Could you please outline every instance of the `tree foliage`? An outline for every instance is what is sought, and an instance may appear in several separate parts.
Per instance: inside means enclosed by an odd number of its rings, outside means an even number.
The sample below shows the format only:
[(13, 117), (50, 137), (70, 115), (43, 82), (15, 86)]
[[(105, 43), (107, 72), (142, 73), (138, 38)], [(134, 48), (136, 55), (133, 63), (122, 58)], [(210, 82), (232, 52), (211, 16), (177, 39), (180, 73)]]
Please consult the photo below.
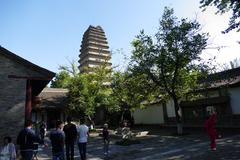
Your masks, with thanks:
[(70, 82), (71, 78), (70, 74), (66, 71), (59, 71), (61, 72), (57, 73), (54, 79), (54, 80), (51, 81), (51, 87), (54, 88), (67, 88)]
[(60, 65), (59, 68), (59, 73), (57, 73), (54, 79), (54, 80), (51, 81), (51, 87), (54, 88), (67, 88), (70, 82), (71, 78), (78, 75), (79, 73), (79, 72), (76, 61), (74, 60), (71, 61), (69, 60), (68, 59), (69, 65)]
[(70, 75), (74, 77), (75, 76), (79, 74), (79, 71), (77, 63), (75, 60), (68, 60), (67, 58), (67, 60), (69, 64), (67, 65), (61, 65), (59, 66), (59, 70), (65, 71), (69, 73)]
[(240, 67), (240, 58), (237, 58), (233, 59), (233, 60), (228, 63), (230, 64), (225, 63), (224, 65), (223, 63), (222, 70), (224, 71), (236, 68)]
[(218, 9), (217, 14), (223, 14), (229, 11), (232, 11), (232, 15), (229, 20), (229, 24), (228, 28), (222, 33), (227, 33), (232, 30), (235, 29), (236, 29), (238, 33), (240, 30), (240, 1), (238, 0), (202, 0), (200, 1), (201, 7), (202, 9), (203, 7), (205, 11), (207, 7), (210, 6), (214, 5)]
[(200, 24), (195, 21), (191, 21), (187, 19), (183, 19), (179, 20), (174, 15), (173, 9), (165, 7), (163, 15), (160, 21), (160, 25), (158, 31), (155, 36), (155, 39), (147, 35), (142, 30), (141, 32), (132, 43), (134, 48), (133, 53), (131, 60), (132, 71), (146, 74), (158, 87), (159, 93), (166, 94), (173, 99), (175, 108), (177, 123), (181, 122), (179, 111), (180, 111), (179, 101), (185, 94), (189, 92), (191, 88), (195, 87), (197, 79), (199, 75), (201, 69), (205, 66), (202, 62), (200, 55), (205, 48), (207, 44), (208, 35), (203, 33), (199, 32), (200, 28)]
[(68, 97), (69, 103), (69, 108), (71, 112), (76, 112), (88, 116), (92, 117), (95, 113), (98, 107), (103, 107), (110, 113), (119, 112), (123, 112), (126, 110), (131, 110), (138, 107), (142, 106), (142, 102), (146, 100), (150, 100), (154, 96), (153, 92), (155, 91), (154, 87), (150, 87), (150, 84), (144, 75), (133, 75), (128, 72), (117, 72), (113, 73), (111, 69), (107, 69), (107, 68), (103, 66), (91, 70), (91, 74), (79, 74), (71, 79), (70, 84), (68, 87), (69, 91)]
[(111, 90), (109, 86), (109, 82), (111, 74), (111, 70), (107, 69), (104, 67), (98, 67), (100, 68), (96, 68), (89, 74), (79, 74), (72, 78), (68, 87), (69, 91), (68, 97), (69, 103), (69, 110), (75, 112), (86, 115), (87, 116), (93, 116), (96, 110), (96, 108), (101, 107), (108, 107), (110, 104), (110, 98)]
[(155, 99), (158, 95), (155, 91), (157, 86), (155, 84), (148, 80), (146, 74), (132, 73), (128, 71), (124, 71), (126, 72), (115, 72), (113, 75), (112, 82), (111, 87), (112, 85), (112, 96), (113, 96), (115, 100), (115, 104), (117, 104), (119, 108), (119, 110), (132, 110), (135, 108), (139, 108), (144, 107), (144, 102), (148, 101), (149, 102)]

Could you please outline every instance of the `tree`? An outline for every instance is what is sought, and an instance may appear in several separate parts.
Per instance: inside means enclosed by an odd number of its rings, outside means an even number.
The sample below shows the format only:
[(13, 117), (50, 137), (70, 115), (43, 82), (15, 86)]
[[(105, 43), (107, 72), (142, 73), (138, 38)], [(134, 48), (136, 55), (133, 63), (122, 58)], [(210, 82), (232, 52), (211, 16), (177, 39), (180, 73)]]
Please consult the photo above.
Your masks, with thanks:
[(240, 1), (238, 0), (201, 0), (200, 2), (201, 6), (199, 7), (204, 8), (205, 11), (207, 7), (210, 6), (214, 5), (219, 10), (215, 13), (218, 14), (223, 14), (230, 11), (230, 10), (232, 11), (232, 15), (229, 20), (229, 23), (228, 28), (222, 33), (227, 33), (232, 30), (236, 29), (238, 33), (240, 30)]
[(51, 88), (67, 88), (70, 82), (71, 78), (70, 74), (66, 71), (59, 71), (61, 72), (57, 73), (54, 79), (54, 80), (51, 81)]
[(222, 65), (224, 66), (222, 66), (223, 70), (222, 68), (223, 71), (232, 69), (240, 67), (240, 59), (237, 58), (233, 59), (233, 60), (229, 62), (229, 64), (226, 63)]
[(79, 70), (77, 64), (78, 63), (74, 60), (71, 60), (67, 59), (67, 60), (69, 64), (70, 65), (61, 65), (59, 66), (59, 70), (62, 70), (68, 72), (71, 76), (75, 76), (79, 74)]
[(147, 35), (142, 30), (141, 32), (132, 43), (133, 47), (134, 47), (133, 54), (131, 58), (131, 67), (133, 72), (138, 73), (143, 73), (147, 75), (155, 84), (159, 89), (159, 93), (166, 94), (173, 100), (174, 104), (176, 118), (176, 122), (178, 127), (178, 133), (181, 134), (182, 130), (179, 100), (191, 90), (196, 84), (197, 79), (200, 74), (200, 70), (206, 66), (203, 62), (200, 56), (202, 52), (207, 45), (208, 34), (200, 33), (200, 24), (195, 21), (190, 21), (186, 19), (181, 19), (179, 22), (174, 15), (173, 9), (165, 7), (164, 12), (160, 21), (160, 25), (158, 31), (155, 36), (155, 39)]
[(115, 72), (113, 75), (111, 87), (112, 87), (112, 93), (111, 97), (113, 97), (114, 101), (113, 108), (114, 106), (113, 111), (117, 111), (122, 113), (121, 118), (123, 121), (125, 112), (130, 112), (134, 110), (135, 108), (139, 108), (144, 107), (144, 102), (149, 102), (153, 100), (158, 96), (156, 92), (155, 94), (156, 88), (157, 86), (148, 79), (146, 75), (139, 73), (141, 74), (132, 73), (128, 71), (124, 71), (126, 72)]
[(93, 123), (92, 117), (93, 117), (98, 107), (106, 107), (110, 106), (110, 99), (111, 89), (109, 86), (109, 82), (111, 74), (111, 69), (107, 69), (104, 65), (100, 67), (94, 68), (91, 73), (87, 74), (79, 74), (75, 76), (71, 79), (70, 84), (68, 87), (69, 91), (68, 96), (69, 104), (68, 102), (69, 107), (69, 111), (72, 112), (79, 113), (80, 115), (84, 115), (88, 117), (91, 122)]
[(59, 68), (59, 73), (57, 73), (54, 79), (54, 80), (51, 81), (51, 87), (54, 88), (67, 88), (70, 82), (71, 78), (77, 76), (79, 74), (79, 70), (77, 66), (77, 64), (75, 60), (68, 60), (69, 64), (70, 65), (60, 65)]

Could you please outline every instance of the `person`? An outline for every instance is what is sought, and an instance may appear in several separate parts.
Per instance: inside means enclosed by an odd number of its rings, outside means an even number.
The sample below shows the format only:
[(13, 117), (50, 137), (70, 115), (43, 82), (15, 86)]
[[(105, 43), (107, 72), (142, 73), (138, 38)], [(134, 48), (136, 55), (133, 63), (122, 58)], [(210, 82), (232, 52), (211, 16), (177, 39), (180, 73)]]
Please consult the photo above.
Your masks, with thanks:
[(0, 151), (0, 160), (16, 160), (16, 151), (15, 146), (12, 142), (12, 141), (11, 137), (4, 137), (4, 143), (3, 147)]
[(52, 152), (53, 160), (62, 160), (66, 159), (64, 157), (64, 145), (65, 135), (63, 131), (62, 132), (63, 126), (63, 122), (59, 120), (56, 121), (56, 126), (55, 130), (51, 131), (49, 137), (51, 141), (52, 148)]
[(89, 129), (85, 124), (85, 119), (81, 118), (83, 119), (80, 119), (80, 126), (78, 128), (78, 134), (79, 136), (78, 145), (81, 158), (81, 160), (86, 160), (86, 147), (89, 135)]
[(110, 143), (109, 138), (108, 124), (105, 123), (103, 127), (102, 133), (103, 137), (104, 147), (103, 146), (104, 151), (104, 155), (108, 155), (109, 151), (109, 141)]
[(20, 132), (17, 137), (17, 143), (20, 147), (20, 151), (22, 158), (22, 159), (27, 160), (32, 160), (33, 156), (33, 151), (35, 147), (35, 143), (38, 143), (43, 144), (43, 141), (36, 135), (32, 129), (32, 127), (33, 125), (31, 120), (26, 120), (25, 124), (25, 128), (22, 130)]
[(45, 122), (43, 120), (40, 124), (39, 128), (41, 140), (43, 141), (45, 136), (46, 126)]
[(132, 138), (132, 133), (129, 127), (128, 126), (128, 122), (126, 121), (123, 122), (123, 127), (121, 133), (122, 131), (122, 139), (128, 139)]
[(211, 115), (210, 116), (205, 123), (205, 127), (208, 135), (210, 139), (210, 146), (212, 151), (215, 151), (216, 149), (216, 144), (217, 132), (215, 127), (216, 123), (216, 114), (214, 113)]
[[(76, 125), (72, 123), (71, 122), (71, 117), (67, 117), (67, 123), (64, 127), (63, 130), (65, 134), (65, 138), (66, 154), (66, 159), (69, 160), (74, 160), (74, 143), (77, 137), (77, 132)], [(69, 153), (69, 152), (71, 151), (71, 157)]]

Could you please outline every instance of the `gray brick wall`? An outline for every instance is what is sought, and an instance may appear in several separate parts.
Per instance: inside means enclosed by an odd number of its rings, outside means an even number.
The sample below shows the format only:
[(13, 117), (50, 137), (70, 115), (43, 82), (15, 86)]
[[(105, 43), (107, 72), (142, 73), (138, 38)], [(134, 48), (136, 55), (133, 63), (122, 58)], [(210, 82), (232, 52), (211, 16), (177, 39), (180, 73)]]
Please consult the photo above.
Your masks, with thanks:
[(8, 78), (8, 75), (27, 76), (37, 76), (39, 77), (43, 75), (41, 75), (35, 71), (34, 71), (29, 68), (27, 68), (23, 65), (14, 61), (14, 60), (7, 58), (0, 54), (0, 142), (2, 142), (3, 135), (4, 136), (11, 136), (15, 141), (17, 133), (23, 128), (24, 118), (25, 107), (26, 87), (26, 79), (18, 79)]

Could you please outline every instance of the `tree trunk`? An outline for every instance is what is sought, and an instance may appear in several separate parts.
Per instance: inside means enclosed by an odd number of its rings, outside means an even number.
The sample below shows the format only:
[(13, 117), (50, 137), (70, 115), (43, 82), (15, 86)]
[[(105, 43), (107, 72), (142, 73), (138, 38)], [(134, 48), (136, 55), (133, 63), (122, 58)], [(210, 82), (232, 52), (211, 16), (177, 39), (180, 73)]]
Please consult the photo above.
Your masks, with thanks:
[(177, 100), (176, 96), (171, 97), (173, 98), (175, 111), (176, 118), (177, 130), (177, 134), (182, 135), (183, 133), (183, 129), (181, 117), (179, 114), (179, 111), (180, 107), (178, 102), (178, 98)]
[(124, 118), (124, 116), (125, 110), (123, 110), (121, 114), (121, 118), (120, 122), (123, 122)]
[(89, 119), (91, 123), (91, 127), (89, 128), (94, 129), (95, 128), (95, 124), (90, 115), (88, 115), (88, 119)]

